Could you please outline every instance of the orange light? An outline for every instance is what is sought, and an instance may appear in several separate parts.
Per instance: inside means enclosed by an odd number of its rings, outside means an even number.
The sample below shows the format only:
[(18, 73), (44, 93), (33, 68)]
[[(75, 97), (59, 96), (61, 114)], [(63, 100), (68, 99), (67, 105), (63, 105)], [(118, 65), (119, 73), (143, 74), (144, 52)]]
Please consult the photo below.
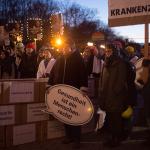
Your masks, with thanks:
[(58, 46), (62, 45), (62, 41), (59, 37), (57, 40), (56, 38), (56, 43)]

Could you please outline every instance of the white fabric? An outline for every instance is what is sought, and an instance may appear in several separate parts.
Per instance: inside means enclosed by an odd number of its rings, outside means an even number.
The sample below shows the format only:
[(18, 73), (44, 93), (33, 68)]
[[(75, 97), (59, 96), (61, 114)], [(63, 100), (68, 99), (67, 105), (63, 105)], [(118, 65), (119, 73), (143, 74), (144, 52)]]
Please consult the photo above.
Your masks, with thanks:
[(98, 107), (97, 113), (99, 116), (99, 118), (98, 118), (95, 130), (96, 131), (102, 128), (104, 124), (106, 115), (106, 112), (102, 110), (99, 108)]
[(137, 64), (136, 63), (138, 59), (138, 58), (139, 57), (135, 56), (129, 61), (133, 64)]
[(100, 59), (95, 56), (94, 55), (93, 64), (93, 68), (92, 73), (98, 73), (96, 74), (101, 73), (103, 65), (103, 60)]
[(45, 76), (46, 73), (50, 74), (48, 73), (50, 73), (53, 66), (56, 60), (53, 58), (48, 62), (48, 64), (46, 68), (45, 69), (44, 60), (41, 61), (39, 65), (37, 75), (37, 79), (42, 78), (44, 76)]

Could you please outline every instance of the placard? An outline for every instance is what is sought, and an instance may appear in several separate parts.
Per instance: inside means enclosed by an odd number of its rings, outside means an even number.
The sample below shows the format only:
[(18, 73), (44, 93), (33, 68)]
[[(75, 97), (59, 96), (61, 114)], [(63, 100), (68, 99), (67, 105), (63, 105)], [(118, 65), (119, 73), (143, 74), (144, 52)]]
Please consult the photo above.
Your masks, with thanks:
[(60, 122), (56, 120), (52, 121), (48, 121), (47, 128), (47, 138), (50, 139), (61, 137), (63, 137), (65, 135), (64, 132), (64, 127), (63, 123)]
[[(3, 101), (2, 100), (2, 82), (0, 82), (0, 101)], [(0, 102), (0, 103), (1, 103), (2, 102)]]
[(11, 125), (15, 124), (15, 106), (13, 105), (10, 105), (6, 106), (0, 106), (0, 126), (7, 125)]
[(17, 145), (21, 144), (28, 143), (36, 141), (36, 129), (35, 124), (27, 124), (29, 125), (14, 126), (13, 129), (13, 145)]
[(44, 113), (40, 110), (46, 109), (46, 107), (45, 103), (38, 103), (36, 104), (27, 104), (27, 122), (33, 122), (47, 120), (49, 119), (49, 115), (45, 113)]
[(20, 103), (29, 102), (33, 102), (34, 100), (34, 82), (22, 82), (24, 81), (20, 82), (14, 82), (16, 81), (12, 82), (12, 83), (10, 87), (10, 103)]
[(96, 97), (95, 96), (95, 78), (89, 78), (88, 81), (88, 92), (89, 90), (88, 95), (90, 98)]
[(150, 1), (148, 0), (123, 0), (125, 1), (117, 0), (109, 0), (108, 5), (109, 10), (108, 15), (109, 13), (109, 18), (108, 22), (110, 27), (116, 26), (129, 25), (142, 24), (149, 23), (150, 21)]
[(63, 84), (60, 84), (53, 86), (48, 89), (46, 94), (46, 98), (47, 112), (50, 113), (56, 118), (62, 122), (68, 124), (76, 126), (85, 124), (89, 122), (92, 118), (93, 117), (94, 109), (92, 104), (90, 100), (87, 95), (82, 94), (80, 90), (74, 87), (67, 85)]

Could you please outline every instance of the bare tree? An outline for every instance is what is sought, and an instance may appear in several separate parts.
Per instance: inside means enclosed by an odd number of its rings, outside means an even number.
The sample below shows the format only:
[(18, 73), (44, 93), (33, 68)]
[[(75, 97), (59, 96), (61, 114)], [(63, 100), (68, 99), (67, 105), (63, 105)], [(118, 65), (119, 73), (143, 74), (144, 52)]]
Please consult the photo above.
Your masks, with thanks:
[(85, 8), (80, 5), (76, 3), (72, 3), (68, 1), (63, 1), (60, 6), (60, 9), (63, 14), (64, 18), (64, 21), (65, 25), (73, 26), (75, 27), (79, 25), (81, 23), (86, 20), (92, 20), (90, 21), (94, 20), (94, 19), (96, 15), (96, 10), (92, 9)]

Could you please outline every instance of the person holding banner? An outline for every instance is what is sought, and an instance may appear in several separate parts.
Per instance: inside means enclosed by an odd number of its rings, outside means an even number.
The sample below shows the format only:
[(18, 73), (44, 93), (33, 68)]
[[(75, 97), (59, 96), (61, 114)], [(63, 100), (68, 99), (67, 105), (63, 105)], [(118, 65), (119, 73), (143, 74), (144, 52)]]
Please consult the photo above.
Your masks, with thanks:
[[(83, 59), (78, 50), (76, 50), (75, 44), (72, 39), (68, 39), (64, 44), (62, 51), (63, 54), (57, 59), (52, 69), (49, 78), (49, 82), (47, 82), (51, 85), (61, 84), (65, 84), (73, 86), (79, 89), (83, 92), (87, 92), (88, 82), (88, 77), (86, 71), (86, 70)], [(65, 134), (66, 136), (64, 140), (63, 139), (63, 144), (68, 144), (74, 142), (73, 148), (80, 148), (81, 129), (81, 126), (77, 126), (65, 124), (64, 126), (65, 128)]]

